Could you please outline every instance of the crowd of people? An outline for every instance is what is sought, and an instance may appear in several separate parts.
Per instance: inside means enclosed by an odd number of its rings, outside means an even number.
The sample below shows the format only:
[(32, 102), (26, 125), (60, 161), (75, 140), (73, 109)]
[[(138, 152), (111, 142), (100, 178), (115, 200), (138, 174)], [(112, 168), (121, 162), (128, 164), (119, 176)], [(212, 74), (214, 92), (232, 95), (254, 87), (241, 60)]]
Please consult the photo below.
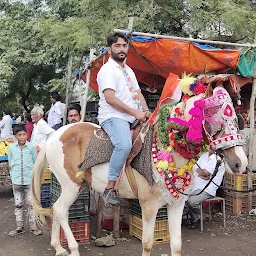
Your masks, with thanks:
[[(45, 114), (43, 110), (40, 106), (36, 106), (28, 113), (21, 118), (14, 117), (10, 109), (3, 109), (3, 117), (0, 122), (1, 136), (1, 140), (6, 140), (14, 142), (9, 146), (8, 153), (8, 160), (10, 171), (10, 175), (12, 183), (15, 206), (16, 228), (8, 233), (12, 237), (21, 234), (25, 232), (24, 225), (24, 215), (26, 209), (29, 217), (30, 231), (37, 236), (42, 234), (41, 230), (37, 228), (34, 214), (30, 200), (29, 192), (30, 188), (33, 166), (36, 160), (37, 155), (49, 136), (62, 126), (65, 112), (65, 104), (60, 101), (60, 95), (54, 92), (51, 96), (51, 100), (52, 104), (50, 110)], [(67, 110), (67, 120), (69, 124), (80, 122), (81, 118), (81, 106), (78, 104), (71, 104)]]
[[(11, 140), (15, 139), (14, 132), (14, 127), (18, 124), (25, 125), (27, 132), (28, 137), (27, 138), (28, 141), (34, 140), (35, 134), (41, 133), (45, 133), (46, 138), (53, 130), (58, 130), (63, 124), (64, 115), (65, 111), (65, 104), (60, 101), (62, 99), (58, 93), (54, 92), (51, 96), (51, 105), (50, 110), (44, 113), (43, 108), (39, 106), (35, 106), (29, 113), (21, 114), (22, 115), (13, 114), (11, 110), (5, 107), (2, 112), (2, 118), (0, 122), (0, 140)], [(81, 106), (75, 103), (70, 105), (67, 110), (67, 122), (70, 123), (79, 122), (81, 119)], [(87, 120), (92, 122), (97, 123), (97, 120), (91, 118)], [(39, 137), (39, 141), (36, 141), (40, 147), (41, 142)], [(31, 135), (33, 131), (33, 136)]]

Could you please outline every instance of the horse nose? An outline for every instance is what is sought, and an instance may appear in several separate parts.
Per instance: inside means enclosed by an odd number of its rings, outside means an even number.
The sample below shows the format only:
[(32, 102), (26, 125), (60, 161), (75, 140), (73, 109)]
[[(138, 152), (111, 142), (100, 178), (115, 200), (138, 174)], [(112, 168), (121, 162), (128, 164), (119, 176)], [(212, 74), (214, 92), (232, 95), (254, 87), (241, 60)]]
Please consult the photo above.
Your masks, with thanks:
[(241, 163), (235, 163), (233, 169), (233, 170), (235, 173), (239, 173), (241, 168)]

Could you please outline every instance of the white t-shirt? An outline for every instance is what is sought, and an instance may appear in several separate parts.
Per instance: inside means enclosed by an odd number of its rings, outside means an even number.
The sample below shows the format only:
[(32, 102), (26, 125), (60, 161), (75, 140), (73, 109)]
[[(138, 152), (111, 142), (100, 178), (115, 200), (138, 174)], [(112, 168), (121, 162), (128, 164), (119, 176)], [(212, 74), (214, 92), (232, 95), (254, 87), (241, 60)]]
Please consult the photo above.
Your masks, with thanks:
[(57, 124), (59, 124), (63, 121), (61, 119), (65, 118), (64, 117), (65, 108), (65, 104), (59, 101), (58, 101), (53, 105), (52, 105), (49, 111), (48, 117), (47, 121), (51, 128), (52, 127)]
[[(98, 119), (100, 124), (107, 119), (115, 117), (126, 120), (131, 123), (135, 121), (135, 117), (117, 110), (107, 103), (104, 96), (103, 91), (106, 89), (114, 89), (116, 97), (129, 107), (136, 109), (138, 109), (137, 105), (134, 101), (132, 97), (132, 93), (130, 92), (122, 70), (121, 66), (111, 58), (109, 58), (108, 62), (102, 66), (97, 76), (97, 81), (99, 88), (99, 94), (100, 98), (99, 103)], [(135, 75), (131, 68), (127, 65), (125, 65), (124, 68), (129, 75), (136, 89), (134, 90), (138, 90), (140, 89)]]
[(12, 128), (13, 121), (10, 115), (5, 115), (0, 122), (1, 136), (2, 138), (5, 137), (11, 136), (13, 134), (12, 129)]
[(44, 119), (40, 119), (37, 123), (34, 123), (34, 128), (31, 137), (31, 141), (29, 141), (35, 145), (35, 146), (39, 146), (41, 148), (48, 138), (55, 130), (50, 127)]
[[(201, 156), (197, 162), (201, 169), (205, 169), (212, 174), (214, 171), (216, 164), (217, 160), (215, 154), (211, 154), (209, 157), (209, 152), (206, 152)], [(196, 165), (194, 165), (193, 169), (195, 178), (194, 179), (194, 191), (196, 190), (200, 190), (204, 189), (204, 188), (209, 181), (210, 180), (205, 180), (199, 177), (197, 172), (196, 171), (197, 168), (200, 168)], [(222, 181), (225, 170), (224, 163), (222, 163), (219, 167), (218, 171), (216, 175), (213, 180), (217, 185), (220, 185)], [(213, 196), (215, 196), (218, 188), (212, 181), (209, 186), (204, 191)]]

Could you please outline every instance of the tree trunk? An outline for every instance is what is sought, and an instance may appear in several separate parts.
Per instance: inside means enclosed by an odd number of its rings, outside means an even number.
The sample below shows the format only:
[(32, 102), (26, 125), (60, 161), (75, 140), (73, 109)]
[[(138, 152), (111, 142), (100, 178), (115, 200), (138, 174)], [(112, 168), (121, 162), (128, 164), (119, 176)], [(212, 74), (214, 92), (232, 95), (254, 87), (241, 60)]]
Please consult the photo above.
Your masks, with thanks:
[(31, 92), (32, 88), (32, 80), (33, 79), (29, 78), (28, 85), (28, 89), (26, 93), (24, 91), (20, 91), (18, 92), (21, 98), (21, 103), (24, 108), (27, 111), (25, 112), (29, 112), (30, 111), (27, 106), (26, 102)]

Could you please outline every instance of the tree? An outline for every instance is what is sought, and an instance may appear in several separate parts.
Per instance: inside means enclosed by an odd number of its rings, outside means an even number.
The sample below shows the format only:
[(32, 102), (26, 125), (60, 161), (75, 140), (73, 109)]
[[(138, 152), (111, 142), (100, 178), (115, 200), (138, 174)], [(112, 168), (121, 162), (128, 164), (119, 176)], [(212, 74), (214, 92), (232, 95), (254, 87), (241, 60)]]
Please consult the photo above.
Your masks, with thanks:
[(106, 44), (106, 36), (115, 28), (126, 28), (130, 16), (135, 16), (134, 28), (138, 31), (166, 34), (177, 36), (192, 36), (196, 38), (237, 42), (252, 42), (256, 29), (255, 17), (256, 13), (251, 7), (249, 2), (245, 0), (188, 0), (184, 1), (174, 0), (47, 0), (16, 1), (0, 0), (0, 98), (5, 104), (11, 100), (14, 107), (17, 97), (25, 109), (37, 102), (45, 105), (49, 104), (49, 91), (57, 88), (61, 92), (65, 92), (67, 65), (68, 59), (71, 55), (73, 59), (73, 73), (80, 64), (81, 56), (88, 52), (90, 47), (96, 48), (99, 52)]
[(190, 25), (189, 29), (192, 33), (196, 33), (198, 37), (203, 38), (207, 38), (215, 40), (219, 40), (233, 42), (253, 42), (254, 35), (256, 30), (255, 21), (256, 15), (255, 11), (251, 9), (249, 1), (243, 0), (213, 0), (209, 1), (189, 0), (188, 3), (190, 11)]
[[(55, 69), (55, 60), (49, 54), (44, 47), (43, 42), (40, 36), (35, 29), (36, 20), (32, 11), (25, 4), (18, 2), (10, 4), (6, 1), (1, 3), (1, 9), (3, 13), (0, 22), (1, 29), (0, 32), (0, 66), (3, 67), (0, 74), (1, 87), (0, 96), (5, 103), (4, 98), (8, 95), (16, 95), (20, 99), (20, 103), (26, 111), (29, 111), (28, 106), (28, 101), (33, 104), (38, 92), (39, 93), (48, 90), (47, 85), (48, 80), (56, 76)], [(31, 96), (33, 92), (33, 97)]]

